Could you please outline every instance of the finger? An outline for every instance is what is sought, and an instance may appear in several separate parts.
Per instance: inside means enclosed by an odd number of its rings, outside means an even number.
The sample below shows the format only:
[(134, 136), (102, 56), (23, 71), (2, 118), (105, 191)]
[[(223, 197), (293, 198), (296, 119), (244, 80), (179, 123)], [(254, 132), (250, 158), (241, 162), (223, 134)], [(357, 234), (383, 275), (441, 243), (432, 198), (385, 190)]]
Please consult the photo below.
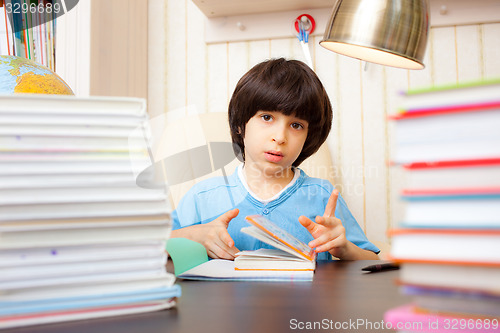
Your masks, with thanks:
[(343, 234), (332, 240), (328, 243), (321, 246), (320, 250), (325, 251), (331, 251), (336, 249), (340, 249), (345, 247), (347, 243), (347, 239), (345, 236), (345, 234)]
[(322, 246), (332, 240), (339, 236), (339, 234), (331, 233), (325, 233), (314, 239), (308, 243), (309, 247), (314, 248), (316, 248)]
[(315, 248), (315, 252), (317, 253), (326, 252), (331, 250), (336, 247), (337, 247), (336, 244), (337, 243), (336, 239), (333, 239)]
[(220, 237), (221, 242), (220, 244), (218, 243), (219, 246), (224, 250), (234, 256), (235, 254), (239, 252), (239, 249), (234, 246), (234, 242), (227, 231), (225, 229), (224, 232), (221, 232)]
[(335, 213), (339, 191), (336, 189), (334, 189), (331, 194), (327, 203), (323, 216), (327, 217), (331, 217), (335, 216)]
[(300, 216), (299, 219), (299, 221), (303, 227), (304, 226), (310, 233), (314, 232), (315, 228), (315, 223), (311, 220), (305, 216)]
[(221, 215), (217, 220), (225, 224), (226, 227), (232, 219), (236, 217), (239, 213), (239, 209), (232, 209)]
[(218, 259), (235, 260), (233, 259), (235, 258), (230, 255), (219, 250), (215, 250), (207, 250), (207, 253), (210, 258), (214, 259)]
[(219, 232), (219, 237), (224, 243), (228, 248), (232, 248), (234, 246), (234, 242), (231, 237), (227, 230), (228, 229), (224, 229)]
[(338, 219), (334, 217), (330, 217), (318, 216), (315, 218), (315, 222), (318, 224), (322, 225), (327, 228), (333, 228), (339, 225), (340, 224), (341, 226), (341, 221)]
[(207, 249), (207, 253), (209, 257), (214, 259), (218, 259), (217, 255), (211, 250), (209, 249)]
[(231, 253), (228, 251), (224, 244), (213, 243), (210, 247), (210, 251), (216, 256), (216, 258), (232, 260), (234, 260), (235, 256)]

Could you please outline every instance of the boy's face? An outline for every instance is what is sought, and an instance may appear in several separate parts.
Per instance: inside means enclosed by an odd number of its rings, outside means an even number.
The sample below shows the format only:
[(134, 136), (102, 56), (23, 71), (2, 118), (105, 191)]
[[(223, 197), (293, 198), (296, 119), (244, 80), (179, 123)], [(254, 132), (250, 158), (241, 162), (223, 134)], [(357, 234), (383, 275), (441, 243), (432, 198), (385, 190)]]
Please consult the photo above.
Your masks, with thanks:
[(258, 111), (247, 123), (245, 129), (244, 143), (245, 151), (245, 168), (252, 168), (253, 171), (260, 171), (267, 176), (275, 176), (279, 173), (288, 170), (300, 154), (307, 137), (308, 129), (308, 122), (302, 119), (292, 116), (288, 116), (278, 111)]

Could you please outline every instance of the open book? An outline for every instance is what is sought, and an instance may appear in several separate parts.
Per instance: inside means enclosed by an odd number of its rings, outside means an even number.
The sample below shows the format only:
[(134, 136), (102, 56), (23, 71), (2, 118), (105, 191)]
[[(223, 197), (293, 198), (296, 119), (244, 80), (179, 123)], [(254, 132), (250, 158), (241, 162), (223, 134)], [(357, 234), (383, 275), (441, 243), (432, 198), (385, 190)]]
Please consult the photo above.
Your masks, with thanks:
[(179, 278), (193, 280), (226, 281), (312, 281), (314, 272), (310, 270), (283, 270), (279, 271), (271, 270), (236, 270), (234, 260), (215, 259), (209, 260), (205, 247), (200, 243), (184, 238), (173, 238), (168, 240), (166, 249), (173, 261), (175, 269), (175, 275)]
[(242, 228), (241, 232), (245, 233), (259, 240), (276, 248), (277, 249), (262, 249), (251, 251), (240, 251), (235, 259), (235, 270), (308, 270), (313, 271), (315, 268), (316, 253), (306, 244), (301, 241), (261, 215), (252, 215), (245, 218), (252, 226)]

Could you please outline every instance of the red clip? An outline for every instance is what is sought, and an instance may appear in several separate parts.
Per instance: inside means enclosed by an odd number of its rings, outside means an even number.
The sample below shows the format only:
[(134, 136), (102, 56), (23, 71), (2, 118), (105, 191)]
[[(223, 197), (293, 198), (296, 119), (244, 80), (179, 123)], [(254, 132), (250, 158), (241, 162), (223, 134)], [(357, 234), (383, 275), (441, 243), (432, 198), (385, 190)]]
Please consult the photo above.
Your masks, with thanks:
[(294, 25), (295, 29), (299, 34), (299, 21), (305, 16), (310, 21), (311, 25), (310, 29), (309, 29), (306, 31), (310, 34), (309, 35), (313, 33), (315, 29), (316, 25), (314, 18), (311, 15), (307, 14), (300, 14), (296, 19)]

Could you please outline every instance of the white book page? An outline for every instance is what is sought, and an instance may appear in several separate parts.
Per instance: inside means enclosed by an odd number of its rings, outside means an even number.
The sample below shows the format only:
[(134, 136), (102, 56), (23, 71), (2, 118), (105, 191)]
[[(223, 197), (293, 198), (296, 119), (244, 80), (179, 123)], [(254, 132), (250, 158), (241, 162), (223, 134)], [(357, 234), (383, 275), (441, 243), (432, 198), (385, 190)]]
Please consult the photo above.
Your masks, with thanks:
[(247, 251), (242, 251), (236, 254), (238, 261), (245, 260), (271, 260), (284, 261), (282, 260), (291, 261), (304, 261), (303, 259), (278, 249), (257, 249), (259, 250)]
[(265, 243), (275, 247), (292, 255), (295, 257), (305, 260), (308, 260), (301, 256), (294, 250), (283, 244), (272, 237), (258, 228), (253, 226), (241, 228), (241, 232), (245, 233)]

